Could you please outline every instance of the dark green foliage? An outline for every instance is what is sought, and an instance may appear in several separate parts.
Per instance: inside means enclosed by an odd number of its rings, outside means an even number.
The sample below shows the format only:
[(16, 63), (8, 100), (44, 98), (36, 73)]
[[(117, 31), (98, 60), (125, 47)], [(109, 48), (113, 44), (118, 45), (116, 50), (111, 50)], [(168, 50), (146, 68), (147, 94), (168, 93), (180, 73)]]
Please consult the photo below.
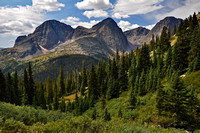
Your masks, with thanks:
[(60, 69), (60, 70), (58, 78), (58, 85), (59, 95), (60, 97), (65, 94), (65, 90), (64, 79), (63, 71), (63, 67), (61, 64)]
[(27, 91), (28, 99), (29, 99), (29, 103), (32, 104), (33, 102), (33, 98), (35, 95), (35, 84), (33, 79), (32, 68), (30, 63), (29, 61), (28, 68), (28, 81), (29, 91)]
[(175, 35), (177, 30), (176, 24), (174, 24), (174, 27), (172, 35)]
[(47, 79), (46, 85), (47, 95), (47, 100), (48, 104), (52, 103), (53, 101), (53, 87), (52, 82), (49, 76)]
[(138, 90), (139, 88), (138, 92), (139, 90), (138, 94), (141, 96), (144, 96), (147, 92), (145, 86), (146, 78), (146, 76), (143, 69), (143, 73), (142, 71), (140, 78), (139, 79), (139, 87)]
[(197, 55), (197, 56), (194, 60), (193, 72), (200, 70), (200, 51)]
[(62, 100), (60, 104), (59, 105), (59, 109), (62, 111), (60, 112), (65, 112), (66, 105), (65, 102), (64, 98), (62, 96)]
[(21, 100), (19, 89), (18, 85), (19, 87), (19, 83), (17, 71), (15, 71), (13, 79), (13, 92), (14, 94), (12, 95), (16, 96), (14, 98), (14, 102), (16, 105), (20, 105), (21, 103), (20, 98)]
[(58, 110), (59, 106), (58, 98), (59, 97), (55, 96), (53, 105), (54, 109), (54, 110)]
[(6, 92), (7, 90), (6, 100), (7, 102), (14, 103), (14, 99), (15, 95), (14, 97), (15, 93), (13, 91), (12, 78), (10, 73), (9, 72), (6, 76)]
[(39, 103), (39, 106), (43, 109), (47, 109), (45, 96), (44, 95), (44, 88), (42, 83), (41, 86), (39, 98), (39, 102), (38, 100)]
[(80, 92), (81, 90), (81, 95), (84, 95), (85, 89), (85, 88), (87, 85), (87, 79), (85, 67), (84, 61), (82, 65), (81, 78), (81, 88)]
[(172, 55), (172, 48), (170, 47), (167, 52), (167, 53), (165, 61), (165, 71), (166, 69), (166, 68), (171, 67)]
[(200, 42), (199, 44), (200, 40), (200, 27), (196, 27), (193, 32), (191, 38), (190, 46), (191, 48), (189, 52), (189, 61), (192, 62), (197, 55), (200, 50)]
[(119, 85), (119, 81), (117, 80), (110, 80), (108, 81), (109, 85), (106, 98), (109, 100), (113, 98), (115, 98), (119, 97), (119, 89), (120, 91)]
[(129, 101), (129, 103), (132, 109), (134, 109), (136, 106), (137, 100), (133, 90), (132, 88), (131, 90), (129, 98), (130, 96)]
[(1, 70), (0, 71), (0, 101), (6, 101), (6, 100), (5, 96), (7, 95), (6, 88), (6, 83), (5, 78)]
[(27, 92), (26, 94), (26, 90), (23, 86), (22, 90), (22, 94), (21, 105), (28, 105), (29, 104), (28, 99)]
[(163, 55), (165, 51), (167, 51), (170, 46), (170, 41), (169, 43), (170, 36), (170, 32), (171, 31), (167, 32), (167, 28), (168, 27), (164, 26), (160, 37), (159, 48), (158, 48), (162, 55)]
[(95, 120), (96, 118), (96, 114), (97, 116), (96, 112), (96, 108), (94, 108), (92, 114), (92, 119)]
[(156, 43), (154, 38), (154, 34), (153, 33), (152, 38), (150, 42), (150, 51), (154, 50), (156, 47)]
[(104, 120), (106, 121), (110, 121), (111, 120), (111, 116), (106, 107), (104, 114)]
[(67, 74), (67, 78), (65, 86), (66, 84), (66, 90), (69, 95), (72, 90), (71, 88), (72, 86), (72, 75), (68, 73)]
[(88, 83), (88, 98), (90, 99), (90, 103), (92, 104), (89, 104), (93, 106), (95, 100), (98, 98), (99, 94), (97, 93), (99, 93), (97, 83), (97, 78), (95, 68), (93, 64), (91, 66), (90, 75)]
[[(120, 90), (123, 91), (124, 91), (128, 89), (128, 78), (126, 66), (126, 62), (125, 58), (124, 51), (123, 51), (121, 59), (120, 71), (119, 75), (120, 73), (119, 82)], [(113, 69), (113, 68), (114, 67), (110, 68)]]

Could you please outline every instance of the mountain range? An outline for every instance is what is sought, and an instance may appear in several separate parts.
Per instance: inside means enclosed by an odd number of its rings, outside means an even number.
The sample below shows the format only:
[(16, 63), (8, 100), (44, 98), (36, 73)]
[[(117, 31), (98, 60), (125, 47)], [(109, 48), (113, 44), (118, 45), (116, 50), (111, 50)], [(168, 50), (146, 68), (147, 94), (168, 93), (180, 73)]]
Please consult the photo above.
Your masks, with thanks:
[(152, 35), (160, 35), (163, 27), (164, 26), (170, 27), (172, 32), (175, 24), (178, 28), (179, 23), (183, 20), (172, 17), (166, 17), (166, 18), (157, 23), (151, 30), (141, 27), (127, 31), (123, 32), (118, 26), (116, 22), (112, 18), (108, 18), (95, 25), (91, 28), (87, 28), (79, 26), (75, 29), (70, 26), (60, 22), (56, 20), (50, 20), (46, 21), (37, 27), (34, 32), (26, 36), (19, 36), (15, 41), (14, 48), (7, 48), (0, 51), (0, 62), (1, 64), (0, 69), (5, 73), (9, 72), (13, 72), (13, 70), (17, 70), (21, 73), (23, 73), (23, 69), (26, 68), (28, 62), (31, 62), (34, 67), (34, 73), (38, 73), (36, 79), (41, 80), (47, 78), (44, 76), (49, 75), (54, 79), (57, 75), (59, 70), (55, 70), (62, 64), (65, 70), (72, 71), (76, 67), (79, 69), (83, 60), (88, 68), (91, 63), (97, 63), (98, 60), (101, 59), (107, 60), (108, 57), (113, 57), (117, 48), (120, 52), (123, 50), (128, 51), (133, 50), (140, 46), (145, 42), (148, 43), (151, 39)]

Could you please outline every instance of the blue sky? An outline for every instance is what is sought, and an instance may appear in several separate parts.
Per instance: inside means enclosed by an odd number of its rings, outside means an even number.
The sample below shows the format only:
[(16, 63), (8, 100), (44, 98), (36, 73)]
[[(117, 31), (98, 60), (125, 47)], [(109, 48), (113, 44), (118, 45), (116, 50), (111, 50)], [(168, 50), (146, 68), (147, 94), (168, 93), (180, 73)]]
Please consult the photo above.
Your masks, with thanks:
[(26, 35), (32, 33), (36, 27), (46, 20), (55, 19), (72, 26), (74, 29), (79, 25), (89, 28), (93, 25), (108, 17), (112, 17), (116, 22), (122, 29), (123, 31), (135, 28), (141, 26), (151, 29), (154, 25), (156, 23), (167, 16), (173, 16), (184, 19), (195, 12), (200, 12), (200, 0), (0, 0), (0, 47), (12, 47), (16, 38), (21, 35)]

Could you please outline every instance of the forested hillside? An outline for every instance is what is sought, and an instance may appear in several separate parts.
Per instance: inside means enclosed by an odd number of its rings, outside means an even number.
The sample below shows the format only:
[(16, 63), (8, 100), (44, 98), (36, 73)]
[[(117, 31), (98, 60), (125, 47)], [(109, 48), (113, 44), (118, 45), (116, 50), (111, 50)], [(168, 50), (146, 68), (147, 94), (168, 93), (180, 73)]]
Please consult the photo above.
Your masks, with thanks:
[(152, 38), (150, 44), (143, 44), (142, 47), (128, 53), (116, 50), (114, 59), (109, 58), (107, 62), (100, 60), (96, 66), (91, 64), (90, 70), (85, 68), (85, 63), (82, 62), (82, 71), (74, 69), (73, 74), (63, 71), (63, 67), (61, 64), (59, 75), (56, 80), (49, 78), (44, 82), (37, 82), (33, 80), (33, 76), (31, 62), (24, 71), (23, 79), (18, 78), (17, 70), (14, 74), (8, 73), (4, 75), (0, 70), (0, 132), (7, 132), (11, 131), (16, 132), (186, 132), (183, 130), (190, 130), (196, 132), (200, 132), (199, 128), (200, 120), (200, 40), (200, 27), (195, 13), (190, 16), (180, 23), (179, 27), (175, 28), (172, 35), (170, 29), (164, 26), (160, 37)]

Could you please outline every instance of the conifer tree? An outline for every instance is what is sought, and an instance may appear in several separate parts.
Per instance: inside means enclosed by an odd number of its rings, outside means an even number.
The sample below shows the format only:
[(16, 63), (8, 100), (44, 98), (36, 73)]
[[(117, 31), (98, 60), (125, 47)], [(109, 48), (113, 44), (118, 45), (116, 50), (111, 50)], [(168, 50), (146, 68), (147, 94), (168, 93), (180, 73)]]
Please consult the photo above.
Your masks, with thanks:
[(53, 88), (51, 79), (50, 78), (49, 76), (47, 79), (46, 85), (47, 93), (47, 98), (48, 104), (52, 103), (53, 101), (53, 89), (51, 88)]
[(137, 101), (137, 100), (134, 93), (133, 89), (132, 88), (130, 94), (129, 99), (129, 103), (132, 109), (134, 109), (136, 105)]
[(143, 96), (147, 93), (145, 88), (146, 76), (144, 72), (144, 69), (139, 79), (139, 95), (142, 96)]
[(64, 79), (63, 71), (63, 67), (61, 64), (60, 69), (60, 70), (58, 78), (58, 85), (59, 95), (60, 97), (65, 94), (65, 90)]
[(156, 46), (156, 43), (154, 38), (154, 34), (153, 33), (152, 38), (150, 42), (150, 51), (154, 50)]
[(135, 56), (133, 56), (130, 68), (129, 67), (129, 72), (128, 76), (129, 82), (128, 83), (129, 89), (134, 89), (134, 85), (136, 76), (137, 76), (136, 67), (136, 63)]
[(66, 106), (64, 98), (62, 96), (62, 100), (60, 104), (59, 103), (59, 108), (62, 112), (66, 112), (65, 111)]
[(167, 28), (168, 27), (164, 26), (160, 37), (160, 43), (159, 41), (160, 46), (159, 44), (160, 48), (160, 51), (162, 55), (163, 55), (165, 51), (167, 51), (170, 46), (170, 41), (169, 43), (170, 35), (167, 35), (170, 34), (170, 30), (169, 33), (167, 33)]
[(28, 82), (29, 86), (28, 84), (29, 88), (29, 91), (27, 91), (28, 96), (30, 104), (34, 103), (33, 102), (33, 98), (35, 95), (35, 84), (33, 78), (32, 70), (30, 62), (29, 61), (28, 70)]
[(172, 50), (171, 46), (168, 50), (165, 61), (165, 68), (167, 68), (171, 66), (172, 56)]
[(81, 85), (81, 95), (84, 95), (85, 89), (85, 88), (87, 85), (87, 78), (86, 74), (85, 65), (83, 61), (82, 65), (81, 78), (82, 78), (81, 82), (82, 80)]
[(99, 94), (98, 93), (97, 88), (98, 90), (97, 85), (97, 78), (95, 68), (93, 64), (91, 66), (90, 75), (88, 83), (88, 96), (90, 100), (90, 101), (95, 102), (93, 101), (97, 99)]
[(189, 107), (190, 106), (188, 100), (188, 96), (189, 92), (184, 85), (182, 79), (179, 78), (179, 75), (177, 71), (175, 74), (174, 72), (173, 78), (171, 84), (171, 88), (169, 90), (169, 97), (166, 101), (166, 107), (169, 107), (165, 110), (168, 112), (172, 115), (174, 116), (176, 126), (177, 125), (181, 125), (182, 122), (187, 123), (188, 115), (187, 107)]
[(200, 51), (197, 55), (198, 56), (194, 59), (194, 63), (193, 70), (194, 72), (200, 70)]
[(25, 87), (22, 87), (22, 94), (21, 105), (24, 106), (29, 104), (28, 99), (28, 98)]
[(0, 71), (0, 101), (6, 101), (6, 94), (7, 96), (6, 87), (6, 83), (5, 78), (1, 70)]
[(19, 91), (18, 84), (19, 80), (18, 82), (18, 76), (17, 71), (15, 71), (13, 81), (13, 87), (14, 91), (12, 92), (16, 93), (13, 95), (15, 96), (14, 101), (16, 105), (20, 105), (20, 100)]
[(42, 83), (41, 82), (41, 86), (39, 98), (39, 104), (42, 109), (47, 109), (45, 96), (44, 95), (44, 88)]
[(14, 91), (13, 88), (12, 82), (12, 78), (10, 73), (7, 73), (6, 78), (6, 90), (7, 92), (6, 101), (12, 103), (13, 105), (14, 102), (15, 92), (12, 91)]
[(177, 30), (176, 24), (174, 24), (174, 25), (173, 33), (171, 34), (175, 35)]
[(71, 89), (72, 83), (72, 75), (68, 73), (67, 76), (66, 85), (66, 89), (67, 93), (69, 93), (73, 90)]
[(121, 59), (120, 72), (119, 82), (120, 90), (123, 91), (127, 90), (128, 89), (128, 85), (127, 87), (128, 83), (127, 80), (128, 82), (128, 77), (126, 69), (126, 64), (125, 60), (124, 51), (123, 51)]
[(200, 40), (200, 36), (199, 38), (200, 34), (200, 27), (196, 27), (198, 28), (195, 28), (192, 34), (191, 39), (190, 46), (191, 48), (189, 52), (189, 57), (188, 58), (191, 63), (197, 55), (200, 50), (200, 42), (199, 44)]
[(59, 106), (58, 98), (57, 94), (54, 98), (54, 103), (53, 104), (54, 110), (58, 110)]

